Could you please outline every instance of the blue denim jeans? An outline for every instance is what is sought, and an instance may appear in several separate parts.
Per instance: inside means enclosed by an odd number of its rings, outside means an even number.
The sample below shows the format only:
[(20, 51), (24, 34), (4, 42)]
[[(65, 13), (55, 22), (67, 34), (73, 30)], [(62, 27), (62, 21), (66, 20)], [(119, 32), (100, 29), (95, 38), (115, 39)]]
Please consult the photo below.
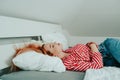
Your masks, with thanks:
[(108, 38), (104, 41), (105, 47), (106, 45), (107, 50), (109, 50), (109, 51), (114, 58), (120, 63), (120, 39), (112, 38)]
[[(119, 49), (120, 49), (120, 48), (118, 48), (119, 47), (115, 44), (117, 42), (116, 39), (112, 38), (107, 38), (106, 40), (99, 45), (98, 44), (98, 48), (100, 52), (101, 53), (102, 53), (103, 60), (104, 66), (115, 66), (120, 67), (120, 53), (116, 53), (112, 52), (113, 50), (111, 49), (114, 49), (114, 51), (118, 49)], [(120, 45), (118, 46), (120, 47)], [(114, 40), (114, 41), (113, 42), (113, 40)], [(120, 41), (119, 40), (119, 42), (120, 42)], [(117, 46), (117, 49), (116, 47)]]

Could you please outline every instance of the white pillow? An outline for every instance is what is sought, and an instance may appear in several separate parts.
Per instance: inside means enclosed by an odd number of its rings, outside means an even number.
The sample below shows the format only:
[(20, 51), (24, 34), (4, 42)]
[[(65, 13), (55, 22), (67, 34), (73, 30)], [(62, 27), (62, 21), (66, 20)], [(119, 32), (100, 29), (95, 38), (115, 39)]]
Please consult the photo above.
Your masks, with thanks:
[(63, 46), (63, 48), (64, 50), (68, 48), (68, 42), (66, 38), (63, 33), (55, 32), (57, 33), (54, 33), (42, 35), (42, 40), (45, 42), (58, 42), (62, 44)]
[(39, 41), (35, 41), (31, 40), (32, 41), (19, 43), (12, 44), (8, 44), (0, 45), (0, 70), (10, 66), (11, 62), (11, 60), (15, 52), (15, 49), (13, 48), (18, 47), (18, 48), (24, 46), (25, 44), (34, 43), (43, 44)]
[(48, 71), (61, 72), (65, 72), (66, 69), (65, 68), (64, 64), (63, 64), (61, 59), (57, 57), (54, 57), (42, 54), (43, 53), (38, 53), (34, 51), (28, 51), (30, 52), (26, 52), (17, 56), (12, 60), (15, 65), (24, 70), (33, 70), (44, 71)]

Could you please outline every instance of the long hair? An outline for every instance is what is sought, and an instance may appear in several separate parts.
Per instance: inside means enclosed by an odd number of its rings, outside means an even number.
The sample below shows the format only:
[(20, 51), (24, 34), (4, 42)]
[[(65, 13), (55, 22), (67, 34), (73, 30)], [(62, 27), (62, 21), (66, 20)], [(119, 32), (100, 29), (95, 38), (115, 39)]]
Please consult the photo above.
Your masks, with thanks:
[[(17, 55), (22, 54), (25, 52), (30, 51), (32, 50), (37, 52), (38, 53), (48, 54), (49, 55), (48, 53), (50, 52), (47, 52), (44, 48), (43, 49), (44, 45), (40, 46), (41, 45), (37, 45), (33, 43), (29, 44), (27, 44), (20, 48), (15, 48), (15, 53), (12, 58), (12, 59), (17, 56)], [(14, 64), (12, 61), (10, 68), (10, 72), (20, 71), (21, 69), (15, 65)]]

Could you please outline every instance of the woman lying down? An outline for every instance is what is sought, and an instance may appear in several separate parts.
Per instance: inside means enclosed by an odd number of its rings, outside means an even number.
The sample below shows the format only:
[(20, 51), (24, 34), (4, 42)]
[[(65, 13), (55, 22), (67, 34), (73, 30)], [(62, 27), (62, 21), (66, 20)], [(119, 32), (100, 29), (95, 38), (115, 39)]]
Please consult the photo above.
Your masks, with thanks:
[[(120, 42), (120, 41), (120, 40), (112, 38), (107, 38), (106, 40), (99, 45), (98, 45), (94, 42), (89, 42), (86, 44), (78, 44), (72, 47), (65, 50), (63, 50), (63, 48), (62, 44), (54, 42), (55, 43), (48, 43), (44, 44), (41, 46), (38, 44), (29, 44), (24, 46), (24, 47), (16, 49), (16, 52), (13, 58), (14, 58), (22, 54), (26, 54), (26, 52), (33, 51), (37, 52), (38, 54), (42, 54), (57, 57), (61, 59), (64, 65), (67, 70), (76, 71), (86, 71), (88, 69), (99, 69), (103, 67), (104, 66), (115, 66), (120, 67), (120, 53), (119, 54), (114, 51), (119, 50), (119, 53), (120, 51), (120, 43), (119, 44), (119, 48), (117, 43), (116, 45), (116, 43)], [(18, 67), (13, 63), (12, 67), (11, 65), (11, 70), (13, 71), (17, 71), (21, 69)], [(31, 59), (32, 61), (32, 58)]]

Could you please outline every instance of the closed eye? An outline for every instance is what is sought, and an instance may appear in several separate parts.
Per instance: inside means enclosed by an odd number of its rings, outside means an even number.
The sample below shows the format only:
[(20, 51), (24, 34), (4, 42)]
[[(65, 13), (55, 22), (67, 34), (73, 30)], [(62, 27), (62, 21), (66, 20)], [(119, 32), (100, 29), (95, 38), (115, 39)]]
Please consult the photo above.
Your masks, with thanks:
[(49, 47), (51, 48), (52, 46), (50, 43)]
[(54, 48), (54, 45), (52, 45), (52, 48)]

